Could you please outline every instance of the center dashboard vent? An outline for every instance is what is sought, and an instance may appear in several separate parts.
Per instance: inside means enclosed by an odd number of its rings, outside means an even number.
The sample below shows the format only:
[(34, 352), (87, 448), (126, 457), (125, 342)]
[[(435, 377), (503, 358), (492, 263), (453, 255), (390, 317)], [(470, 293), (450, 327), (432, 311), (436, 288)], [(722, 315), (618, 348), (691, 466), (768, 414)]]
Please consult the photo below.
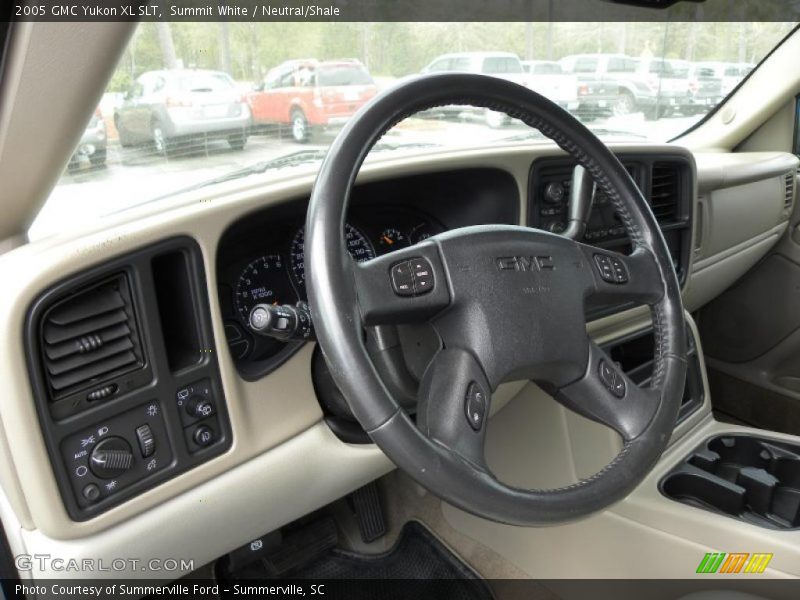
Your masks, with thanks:
[(794, 170), (785, 175), (785, 198), (784, 209), (789, 209), (792, 207), (794, 198), (794, 184), (796, 176)]
[(652, 167), (651, 184), (649, 203), (656, 219), (660, 223), (674, 222), (679, 220), (680, 212), (681, 184), (681, 175), (680, 166), (670, 162), (655, 162)]
[(111, 278), (73, 293), (59, 301), (46, 312), (41, 321), (40, 328), (42, 357), (46, 380), (49, 385), (52, 400), (56, 400), (80, 389), (99, 384), (110, 378), (140, 368), (144, 365), (144, 356), (127, 277), (122, 273)]

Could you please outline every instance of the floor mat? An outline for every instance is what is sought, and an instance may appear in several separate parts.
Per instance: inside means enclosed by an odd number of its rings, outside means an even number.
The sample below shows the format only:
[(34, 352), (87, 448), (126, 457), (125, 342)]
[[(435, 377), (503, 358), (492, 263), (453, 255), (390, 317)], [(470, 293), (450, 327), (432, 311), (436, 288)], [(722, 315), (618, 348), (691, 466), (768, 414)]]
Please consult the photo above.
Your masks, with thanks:
[[(457, 557), (453, 554), (420, 523), (412, 521), (404, 526), (394, 547), (383, 554), (371, 555), (359, 554), (337, 549), (329, 551), (309, 564), (296, 568), (281, 575), (280, 580), (337, 580), (335, 587), (336, 596), (356, 600), (378, 599), (385, 600), (416, 598), (428, 598), (462, 600), (491, 600), (493, 596), (488, 585)], [(245, 577), (252, 585), (254, 573), (249, 569)]]

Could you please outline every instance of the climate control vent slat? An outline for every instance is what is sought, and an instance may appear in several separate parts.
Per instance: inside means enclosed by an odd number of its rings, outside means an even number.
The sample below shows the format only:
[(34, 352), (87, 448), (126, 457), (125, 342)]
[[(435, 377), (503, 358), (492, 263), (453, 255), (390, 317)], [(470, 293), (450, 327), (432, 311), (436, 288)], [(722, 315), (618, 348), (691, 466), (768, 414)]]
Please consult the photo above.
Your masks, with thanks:
[(104, 314), (98, 314), (93, 318), (85, 319), (79, 322), (61, 325), (50, 321), (45, 324), (44, 331), (44, 338), (47, 344), (52, 345), (58, 345), (67, 341), (71, 341), (101, 329), (127, 323), (128, 317), (123, 308), (113, 312)]
[(95, 386), (106, 380), (144, 366), (144, 359), (127, 277), (122, 274), (100, 283), (90, 286), (72, 293), (56, 303), (44, 316), (40, 324), (40, 335), (45, 376), (48, 382), (52, 399), (56, 400), (63, 396), (89, 386)]
[(794, 185), (796, 176), (794, 172), (790, 172), (785, 175), (785, 199), (784, 208), (787, 209), (791, 208), (794, 198)]
[(90, 304), (79, 302), (68, 302), (52, 310), (48, 317), (49, 324), (63, 326), (69, 325), (86, 319), (93, 318), (100, 314), (123, 308), (125, 307), (125, 302), (118, 289), (108, 289), (98, 291)]
[(88, 368), (88, 366), (102, 361), (120, 353), (132, 350), (133, 344), (130, 339), (126, 337), (100, 347), (89, 355), (79, 354), (74, 354), (61, 360), (51, 361), (48, 367), (48, 372), (53, 375), (60, 375), (73, 370), (84, 368)]
[(136, 356), (131, 352), (126, 352), (123, 354), (119, 354), (112, 356), (105, 360), (86, 366), (82, 369), (51, 377), (51, 384), (54, 390), (58, 391), (75, 386), (81, 383), (130, 365), (136, 363)]
[(128, 336), (131, 332), (126, 321), (119, 324), (99, 331), (91, 335), (84, 336), (77, 340), (73, 339), (58, 344), (48, 345), (45, 349), (47, 357), (52, 360), (57, 360), (75, 354), (84, 354), (99, 349), (110, 342), (119, 338)]

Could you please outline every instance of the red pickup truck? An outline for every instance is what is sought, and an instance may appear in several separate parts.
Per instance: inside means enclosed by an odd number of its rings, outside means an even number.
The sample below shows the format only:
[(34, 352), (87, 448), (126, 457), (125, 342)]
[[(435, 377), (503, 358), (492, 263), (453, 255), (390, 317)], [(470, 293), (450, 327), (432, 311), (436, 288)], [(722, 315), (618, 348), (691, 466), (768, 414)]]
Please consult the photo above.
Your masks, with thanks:
[(370, 74), (362, 63), (353, 59), (319, 61), (315, 59), (290, 60), (270, 70), (264, 80), (247, 96), (255, 127), (266, 125), (289, 125), (293, 139), (300, 143), (308, 141), (313, 131), (341, 126), (366, 102), (377, 93), (377, 88)]

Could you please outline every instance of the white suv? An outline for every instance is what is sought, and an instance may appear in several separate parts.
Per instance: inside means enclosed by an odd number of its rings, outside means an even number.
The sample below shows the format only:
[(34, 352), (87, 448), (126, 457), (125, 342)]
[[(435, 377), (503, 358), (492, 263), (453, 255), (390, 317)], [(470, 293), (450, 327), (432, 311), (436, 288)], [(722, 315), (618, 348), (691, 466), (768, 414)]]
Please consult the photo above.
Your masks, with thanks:
[[(513, 53), (505, 52), (463, 52), (441, 55), (436, 58), (423, 69), (422, 73), (460, 72), (473, 73), (489, 75), (505, 79), (527, 87), (527, 77), (519, 56)], [(493, 127), (498, 127), (505, 123), (508, 117), (504, 114), (484, 109), (483, 114), (487, 124)], [(460, 106), (455, 107), (444, 107), (443, 112), (457, 115), (465, 112), (465, 108)]]

